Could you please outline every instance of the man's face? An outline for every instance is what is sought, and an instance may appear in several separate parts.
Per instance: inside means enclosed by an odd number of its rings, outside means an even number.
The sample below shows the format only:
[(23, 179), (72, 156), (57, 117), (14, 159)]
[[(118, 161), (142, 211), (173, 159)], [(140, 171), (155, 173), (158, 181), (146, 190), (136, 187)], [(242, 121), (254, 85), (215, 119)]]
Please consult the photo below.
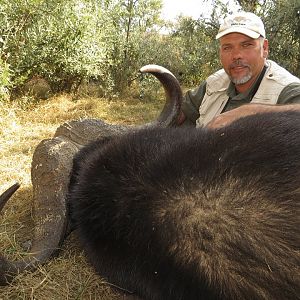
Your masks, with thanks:
[(254, 39), (239, 33), (230, 33), (220, 38), (220, 59), (224, 69), (229, 76), (232, 82), (235, 84), (238, 91), (243, 92), (251, 87), (251, 86), (261, 72), (268, 54), (268, 40)]

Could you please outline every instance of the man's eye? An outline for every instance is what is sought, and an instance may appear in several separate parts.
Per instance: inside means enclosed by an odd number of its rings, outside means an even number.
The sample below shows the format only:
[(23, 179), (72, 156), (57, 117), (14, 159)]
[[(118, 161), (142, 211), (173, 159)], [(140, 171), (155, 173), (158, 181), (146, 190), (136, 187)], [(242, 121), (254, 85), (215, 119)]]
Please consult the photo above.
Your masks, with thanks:
[(224, 48), (223, 46), (223, 51), (229, 51), (231, 48), (232, 47), (226, 46)]

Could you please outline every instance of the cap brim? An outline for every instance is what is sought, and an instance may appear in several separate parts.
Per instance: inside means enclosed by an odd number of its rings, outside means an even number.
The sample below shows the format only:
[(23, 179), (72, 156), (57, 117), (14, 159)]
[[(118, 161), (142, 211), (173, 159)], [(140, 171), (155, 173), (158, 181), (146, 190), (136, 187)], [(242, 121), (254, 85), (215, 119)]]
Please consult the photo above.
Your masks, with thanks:
[(261, 34), (256, 32), (245, 28), (237, 27), (232, 27), (220, 32), (216, 35), (216, 39), (218, 39), (225, 35), (229, 34), (230, 33), (240, 33), (248, 36), (254, 39), (260, 38), (259, 37), (260, 35)]

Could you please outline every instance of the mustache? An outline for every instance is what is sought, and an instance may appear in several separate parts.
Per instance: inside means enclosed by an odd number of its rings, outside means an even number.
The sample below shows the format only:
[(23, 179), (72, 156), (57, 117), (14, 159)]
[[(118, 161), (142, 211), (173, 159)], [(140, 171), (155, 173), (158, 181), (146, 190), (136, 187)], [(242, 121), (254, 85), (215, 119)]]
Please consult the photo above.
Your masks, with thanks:
[(241, 67), (248, 67), (249, 69), (250, 65), (246, 63), (239, 59), (235, 61), (229, 65), (230, 68)]

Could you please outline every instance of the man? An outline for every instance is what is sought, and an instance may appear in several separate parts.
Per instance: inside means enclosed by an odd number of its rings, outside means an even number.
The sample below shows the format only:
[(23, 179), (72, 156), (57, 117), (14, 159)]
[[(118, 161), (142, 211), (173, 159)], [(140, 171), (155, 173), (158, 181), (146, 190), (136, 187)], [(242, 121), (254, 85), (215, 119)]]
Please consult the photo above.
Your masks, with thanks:
[(269, 51), (265, 31), (264, 25), (259, 17), (252, 13), (246, 12), (240, 12), (225, 18), (216, 37), (220, 42), (220, 58), (223, 68), (207, 78), (197, 89), (187, 92), (184, 98), (181, 115), (179, 116), (178, 124), (189, 124), (191, 125), (217, 127), (224, 126), (239, 117), (265, 111), (274, 111), (290, 109), (300, 109), (300, 106), (294, 104), (300, 104), (300, 80), (274, 62), (266, 59)]

